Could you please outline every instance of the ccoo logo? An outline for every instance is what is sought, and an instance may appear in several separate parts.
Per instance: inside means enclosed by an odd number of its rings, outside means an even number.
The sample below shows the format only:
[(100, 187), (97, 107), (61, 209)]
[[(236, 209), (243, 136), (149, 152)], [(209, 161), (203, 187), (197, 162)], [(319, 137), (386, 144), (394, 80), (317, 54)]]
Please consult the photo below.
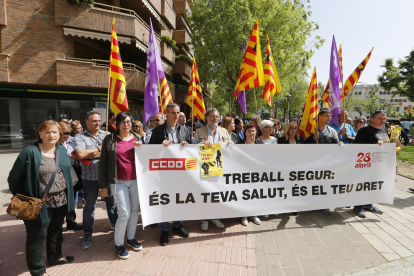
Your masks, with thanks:
[(150, 159), (149, 162), (149, 170), (151, 171), (166, 170), (196, 170), (197, 168), (197, 158), (161, 158), (159, 159)]

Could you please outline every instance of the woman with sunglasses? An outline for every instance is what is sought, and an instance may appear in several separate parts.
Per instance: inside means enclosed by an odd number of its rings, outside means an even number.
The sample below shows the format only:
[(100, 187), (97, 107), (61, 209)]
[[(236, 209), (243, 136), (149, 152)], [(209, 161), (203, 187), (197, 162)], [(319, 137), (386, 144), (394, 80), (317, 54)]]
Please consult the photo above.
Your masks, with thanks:
[(271, 135), (277, 138), (283, 137), (284, 132), (283, 134), (282, 124), (278, 119), (274, 119), (273, 121), (274, 125), (274, 133), (275, 134)]
[(137, 120), (133, 122), (132, 130), (136, 133), (144, 137), (145, 134), (143, 128), (143, 124), (138, 120)]
[(355, 120), (354, 125), (354, 129), (355, 133), (357, 133), (359, 129), (360, 129), (365, 126), (365, 122), (366, 123), (363, 118), (359, 118)]
[(298, 125), (294, 122), (292, 122), (287, 124), (284, 130), (284, 134), (282, 137), (278, 138), (278, 144), (300, 144), (302, 143), (299, 136), (298, 129)]
[(130, 255), (124, 246), (125, 232), (127, 235), (127, 240), (126, 245), (131, 247), (135, 251), (141, 251), (142, 245), (135, 240), (136, 228), (137, 228), (139, 204), (137, 180), (135, 166), (134, 147), (142, 145), (143, 136), (132, 131), (132, 118), (130, 114), (126, 112), (117, 113), (116, 120), (116, 131), (104, 138), (102, 145), (99, 167), (99, 173), (98, 178), (101, 197), (108, 197), (108, 183), (110, 183), (112, 192), (114, 193), (118, 212), (118, 218), (116, 222), (114, 237), (115, 247), (117, 254), (120, 259), (127, 259)]
[[(66, 148), (66, 152), (68, 156), (72, 166), (74, 168), (74, 172), (76, 172), (75, 166), (80, 167), (78, 160), (72, 157), (71, 154), (74, 150), (74, 141), (70, 139), (72, 130), (69, 124), (62, 121), (58, 123), (62, 130), (63, 134), (60, 138), (59, 144)], [(72, 175), (74, 185), (73, 190), (74, 188), (74, 200), (75, 210), (67, 212), (66, 217), (67, 230), (71, 230), (78, 231), (83, 229), (82, 226), (76, 223), (76, 213), (75, 211), (77, 206), (78, 198), (79, 186), (80, 188), (82, 184), (78, 185), (79, 177), (77, 173)]]

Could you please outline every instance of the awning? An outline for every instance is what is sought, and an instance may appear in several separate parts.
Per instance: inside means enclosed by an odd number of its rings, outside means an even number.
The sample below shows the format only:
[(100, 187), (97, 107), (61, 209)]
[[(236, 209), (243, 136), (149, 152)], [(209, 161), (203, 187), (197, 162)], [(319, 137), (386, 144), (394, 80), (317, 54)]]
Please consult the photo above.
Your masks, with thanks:
[[(94, 39), (101, 40), (111, 41), (111, 34), (107, 33), (103, 33), (97, 32), (78, 29), (66, 27), (63, 27), (65, 37), (66, 36), (72, 36), (88, 38)], [(117, 37), (119, 42), (122, 43), (130, 44), (132, 43), (132, 39), (128, 37), (118, 35)]]

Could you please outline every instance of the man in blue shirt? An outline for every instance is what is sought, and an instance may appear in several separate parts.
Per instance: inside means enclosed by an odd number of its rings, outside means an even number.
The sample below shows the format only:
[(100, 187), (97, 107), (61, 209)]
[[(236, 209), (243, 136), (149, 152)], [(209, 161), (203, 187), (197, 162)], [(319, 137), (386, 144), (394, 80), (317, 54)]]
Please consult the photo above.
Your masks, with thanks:
[(348, 118), (348, 112), (345, 110), (341, 110), (339, 117), (340, 126), (336, 126), (331, 122), (327, 125), (333, 128), (337, 133), (339, 138), (339, 141), (344, 143), (345, 144), (350, 144), (354, 142), (356, 135), (356, 134), (352, 126), (346, 123), (346, 121)]

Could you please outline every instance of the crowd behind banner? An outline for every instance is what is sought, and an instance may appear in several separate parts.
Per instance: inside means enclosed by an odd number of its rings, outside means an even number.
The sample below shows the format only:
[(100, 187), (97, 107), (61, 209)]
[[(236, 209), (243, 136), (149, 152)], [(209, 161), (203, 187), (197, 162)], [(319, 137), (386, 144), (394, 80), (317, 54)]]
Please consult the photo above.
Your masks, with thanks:
[[(46, 186), (55, 170), (57, 149), (60, 148), (60, 157), (56, 176), (39, 217), (33, 220), (24, 220), (27, 236), (26, 247), (27, 265), (32, 275), (46, 275), (44, 244), (46, 239), (46, 258), (48, 266), (70, 263), (75, 259), (71, 256), (62, 256), (62, 226), (66, 218), (67, 230), (83, 230), (84, 235), (80, 245), (83, 250), (90, 248), (93, 242), (93, 228), (96, 203), (99, 196), (105, 201), (110, 229), (114, 230), (114, 240), (117, 257), (126, 260), (129, 256), (126, 245), (135, 251), (141, 251), (142, 245), (135, 239), (139, 209), (138, 187), (134, 155), (135, 147), (147, 147), (147, 144), (161, 144), (166, 147), (172, 144), (179, 144), (183, 147), (189, 144), (203, 144), (208, 147), (219, 142), (229, 144), (290, 144), (294, 145), (307, 144), (381, 144), (390, 142), (389, 130), (401, 124), (398, 120), (387, 121), (385, 112), (380, 110), (373, 113), (369, 124), (365, 117), (361, 117), (352, 122), (346, 110), (341, 110), (339, 128), (331, 123), (331, 113), (326, 109), (321, 109), (317, 119), (318, 130), (305, 140), (298, 135), (298, 121), (293, 120), (283, 125), (278, 119), (268, 118), (264, 120), (255, 115), (248, 122), (236, 116), (221, 117), (217, 109), (211, 108), (206, 111), (204, 121), (194, 117), (188, 119), (177, 104), (169, 103), (166, 109), (166, 115), (157, 113), (145, 123), (134, 119), (127, 111), (116, 114), (110, 113), (107, 121), (103, 124), (99, 113), (94, 111), (87, 112), (85, 122), (62, 118), (59, 123), (49, 119), (38, 126), (37, 133), (37, 142), (23, 150), (19, 155), (9, 175), (8, 181), (10, 190), (13, 194), (19, 193), (31, 197), (42, 198)], [(371, 204), (362, 206), (354, 206), (353, 210), (356, 216), (364, 218), (366, 211), (382, 213), (376, 206)], [(403, 124), (403, 129), (395, 141), (398, 147), (409, 144), (409, 124)], [(199, 227), (204, 231), (208, 231), (210, 223), (219, 228), (225, 228), (224, 222), (217, 218), (210, 220), (202, 220)], [(169, 222), (162, 222), (161, 227), (160, 243), (163, 247), (169, 243)], [(190, 235), (181, 221), (173, 221), (172, 232), (186, 238)], [(240, 217), (241, 225), (247, 225), (249, 219), (256, 224), (261, 224), (259, 216)], [(77, 223), (75, 210), (80, 201), (83, 206), (82, 225)], [(333, 211), (329, 209), (322, 209), (323, 214), (330, 215)], [(105, 132), (106, 124), (110, 133)]]

